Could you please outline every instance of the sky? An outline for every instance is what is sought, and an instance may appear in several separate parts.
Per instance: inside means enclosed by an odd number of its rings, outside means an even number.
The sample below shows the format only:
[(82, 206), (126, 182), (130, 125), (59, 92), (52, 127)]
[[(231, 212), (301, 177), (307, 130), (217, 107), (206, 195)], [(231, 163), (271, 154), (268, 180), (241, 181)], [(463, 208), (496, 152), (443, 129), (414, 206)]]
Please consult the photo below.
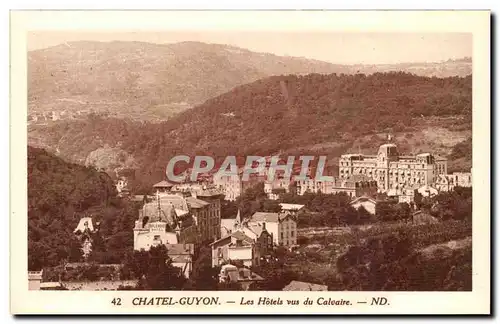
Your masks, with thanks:
[(252, 51), (310, 58), (340, 64), (389, 64), (411, 62), (436, 62), (467, 57), (472, 57), (472, 34), (464, 33), (397, 33), (336, 32), (269, 32), (257, 31), (239, 32), (217, 31), (126, 32), (61, 32), (40, 31), (28, 33), (28, 50), (36, 50), (74, 41), (139, 41), (162, 44), (186, 41), (198, 41), (208, 43), (226, 44), (248, 49)]

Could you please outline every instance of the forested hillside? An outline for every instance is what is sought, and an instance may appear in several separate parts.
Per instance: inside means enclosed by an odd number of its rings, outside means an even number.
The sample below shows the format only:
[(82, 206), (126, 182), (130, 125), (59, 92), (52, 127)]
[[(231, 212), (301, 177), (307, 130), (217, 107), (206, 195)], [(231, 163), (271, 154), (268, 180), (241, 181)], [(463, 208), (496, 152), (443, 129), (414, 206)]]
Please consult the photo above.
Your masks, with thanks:
[[(162, 177), (167, 163), (172, 156), (180, 154), (194, 155), (201, 154), (222, 157), (229, 155), (265, 155), (277, 153), (311, 153), (317, 155), (337, 156), (355, 146), (357, 138), (367, 137), (364, 149), (372, 153), (388, 134), (401, 134), (401, 142), (410, 147), (438, 150), (440, 154), (449, 154), (455, 145), (467, 140), (471, 135), (472, 101), (472, 77), (429, 78), (403, 73), (374, 74), (370, 75), (328, 75), (312, 74), (304, 76), (293, 75), (267, 78), (235, 88), (229, 92), (214, 98), (163, 123), (151, 124), (93, 116), (89, 121), (63, 122), (41, 129), (31, 129), (29, 141), (58, 152), (62, 156), (75, 161), (84, 161), (89, 153), (101, 146), (108, 145), (121, 148), (131, 154), (138, 166), (138, 177), (144, 184), (150, 184)], [(417, 136), (425, 136), (425, 144)], [(443, 137), (437, 131), (447, 131)]]
[(102, 257), (108, 248), (112, 248), (115, 261), (119, 260), (121, 251), (130, 250), (133, 244), (133, 239), (130, 231), (137, 215), (134, 208), (125, 202), (116, 199), (116, 192), (113, 182), (107, 174), (80, 165), (68, 163), (40, 149), (28, 147), (28, 266), (30, 270), (36, 270), (46, 266), (54, 266), (66, 261), (80, 261), (82, 256), (81, 245), (73, 233), (81, 217), (92, 216), (94, 222), (100, 222), (100, 233), (96, 235), (92, 258)]

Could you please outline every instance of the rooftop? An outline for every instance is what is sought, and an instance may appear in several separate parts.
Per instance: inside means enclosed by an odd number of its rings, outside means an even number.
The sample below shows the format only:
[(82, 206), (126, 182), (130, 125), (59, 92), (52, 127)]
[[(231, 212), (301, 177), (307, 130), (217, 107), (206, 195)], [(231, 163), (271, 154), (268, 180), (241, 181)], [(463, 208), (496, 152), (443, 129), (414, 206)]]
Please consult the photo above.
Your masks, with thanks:
[(360, 196), (362, 197), (359, 197), (351, 201), (350, 204), (353, 204), (359, 202), (370, 202), (374, 204), (376, 204), (376, 201), (373, 199), (369, 197), (365, 196)]
[(199, 209), (203, 208), (211, 204), (202, 200), (198, 199), (194, 197), (187, 197), (186, 200), (190, 208)]
[(303, 208), (304, 206), (305, 205), (296, 204), (280, 203), (281, 209), (284, 210), (299, 210)]
[(160, 182), (155, 184), (154, 186), (153, 184), (153, 188), (168, 188), (173, 187), (173, 184), (165, 180), (164, 180)]
[(296, 282), (295, 280), (290, 282), (287, 286), (283, 288), (283, 291), (328, 291), (328, 287), (326, 285), (322, 285), (305, 282), (297, 281)]
[(165, 244), (166, 247), (169, 255), (190, 255), (194, 254), (194, 244)]

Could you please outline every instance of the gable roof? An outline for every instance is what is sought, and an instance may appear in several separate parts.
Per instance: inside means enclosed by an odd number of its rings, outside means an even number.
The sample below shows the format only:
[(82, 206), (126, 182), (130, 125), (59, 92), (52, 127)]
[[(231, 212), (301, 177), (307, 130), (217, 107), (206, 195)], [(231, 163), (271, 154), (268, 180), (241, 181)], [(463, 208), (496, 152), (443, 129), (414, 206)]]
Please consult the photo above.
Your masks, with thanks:
[(279, 213), (261, 212), (255, 212), (251, 217), (251, 221), (255, 221), (260, 222), (258, 221), (265, 222), (278, 222), (280, 219), (280, 215)]
[(290, 282), (287, 286), (283, 288), (283, 291), (327, 291), (328, 289), (327, 285), (322, 285), (305, 282), (297, 281), (296, 282), (295, 280)]
[(186, 199), (187, 203), (191, 208), (198, 209), (203, 208), (211, 204), (202, 200), (198, 199), (194, 197), (187, 197)]
[(173, 187), (173, 184), (165, 180), (164, 180), (160, 182), (155, 184), (154, 186), (153, 184), (153, 188), (168, 188)]
[(360, 202), (370, 202), (374, 204), (378, 203), (373, 199), (369, 197), (365, 196), (361, 196), (351, 201), (350, 204), (352, 204)]
[(241, 231), (237, 231), (229, 235), (231, 236), (237, 239), (237, 240), (241, 240), (245, 242), (252, 243), (253, 243), (253, 239), (251, 238)]
[(282, 210), (292, 210), (297, 211), (303, 208), (304, 206), (305, 205), (295, 204), (281, 203), (279, 204)]

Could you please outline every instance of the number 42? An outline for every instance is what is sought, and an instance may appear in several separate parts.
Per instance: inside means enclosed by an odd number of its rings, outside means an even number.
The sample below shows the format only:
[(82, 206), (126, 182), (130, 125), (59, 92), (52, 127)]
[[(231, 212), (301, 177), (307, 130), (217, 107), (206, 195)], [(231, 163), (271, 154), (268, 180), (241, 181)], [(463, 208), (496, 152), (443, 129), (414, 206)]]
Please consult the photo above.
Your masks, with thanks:
[(113, 299), (111, 303), (116, 306), (121, 306), (121, 298), (113, 298)]

